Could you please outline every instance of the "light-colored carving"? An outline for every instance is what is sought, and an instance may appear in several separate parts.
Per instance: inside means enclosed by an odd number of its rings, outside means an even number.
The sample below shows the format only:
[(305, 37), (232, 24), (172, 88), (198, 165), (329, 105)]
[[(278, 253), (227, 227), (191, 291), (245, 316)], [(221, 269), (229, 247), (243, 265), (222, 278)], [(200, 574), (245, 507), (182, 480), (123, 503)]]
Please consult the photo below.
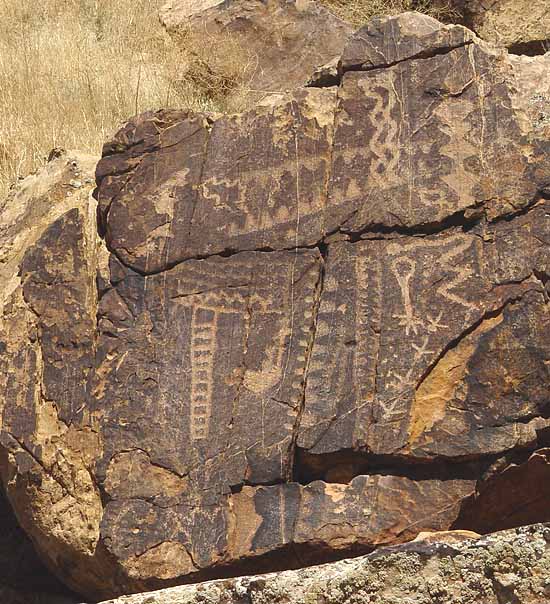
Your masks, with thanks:
[(193, 441), (205, 439), (208, 433), (211, 414), (214, 374), (214, 357), (217, 344), (216, 340), (218, 319), (218, 313), (204, 308), (196, 307), (193, 312), (191, 323), (191, 340), (190, 344), (191, 356), (191, 416), (190, 427), (191, 437)]
[[(275, 306), (273, 302), (273, 293), (268, 285), (256, 287), (253, 293), (248, 292), (249, 284), (236, 287), (222, 287), (174, 297), (183, 306), (191, 309), (190, 357), (191, 361), (191, 391), (190, 432), (192, 441), (201, 441), (208, 437), (212, 412), (214, 380), (215, 376), (215, 356), (217, 348), (217, 331), (221, 317), (226, 314), (240, 314), (244, 322), (243, 333), (250, 333), (252, 313), (261, 315), (263, 321), (271, 321), (275, 323), (272, 344), (267, 350), (259, 370), (244, 369), (243, 387), (256, 394), (262, 394), (283, 381), (284, 355), (291, 343), (285, 344), (290, 335), (290, 317), (283, 310), (289, 306), (288, 301), (284, 299), (280, 305)], [(178, 283), (178, 288), (187, 286), (186, 281)], [(290, 292), (286, 290), (286, 297), (291, 296)], [(195, 289), (201, 285), (194, 283)], [(308, 347), (306, 342), (302, 347)]]
[(405, 333), (408, 337), (412, 333), (416, 335), (419, 327), (421, 327), (423, 323), (421, 319), (415, 317), (411, 296), (410, 283), (415, 274), (416, 266), (415, 261), (407, 257), (393, 259), (391, 267), (394, 275), (400, 287), (403, 305), (404, 314), (393, 316), (399, 321), (399, 325), (405, 327)]
[(393, 114), (400, 99), (392, 82), (393, 95), (389, 89), (386, 98), (374, 91), (371, 78), (361, 78), (357, 83), (367, 98), (374, 100), (375, 105), (370, 114), (370, 120), (372, 127), (372, 134), (368, 142), (370, 153), (369, 178), (373, 180), (378, 184), (383, 183), (386, 187), (394, 181), (397, 175), (400, 155), (399, 136), (399, 126)]

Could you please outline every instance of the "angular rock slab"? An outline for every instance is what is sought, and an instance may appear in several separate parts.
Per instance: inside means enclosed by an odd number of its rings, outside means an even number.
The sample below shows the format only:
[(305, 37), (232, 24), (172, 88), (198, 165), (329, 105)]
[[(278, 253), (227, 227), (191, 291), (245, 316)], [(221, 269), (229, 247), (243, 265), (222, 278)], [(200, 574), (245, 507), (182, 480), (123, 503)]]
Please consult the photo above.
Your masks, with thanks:
[(460, 458), (501, 452), (537, 443), (538, 432), (548, 425), (548, 395), (550, 349), (547, 338), (550, 318), (545, 285), (550, 257), (550, 202), (542, 202), (527, 213), (509, 221), (427, 236), (339, 243), (330, 246), (301, 424), (297, 445), (317, 455), (362, 447), (377, 454), (409, 456), (415, 458)]
[(4, 287), (0, 301), (0, 377), (2, 425), (0, 467), (7, 495), (22, 527), (32, 539), (37, 551), (62, 578), (70, 583), (71, 572), (63, 569), (71, 558), (76, 566), (93, 555), (97, 542), (102, 503), (88, 471), (99, 448), (92, 427), (78, 425), (74, 419), (76, 411), (82, 404), (95, 324), (96, 274), (106, 259), (96, 231), (96, 204), (91, 195), (96, 158), (71, 152), (50, 162), (38, 173), (23, 180), (3, 203), (0, 218), (1, 279)]
[[(298, 420), (307, 351), (311, 344), (314, 300), (321, 267), (318, 251), (273, 253), (245, 253), (230, 257), (185, 262), (158, 275), (145, 277), (129, 272), (101, 300), (99, 318), (98, 365), (93, 385), (94, 405), (102, 416), (101, 431), (105, 444), (104, 455), (97, 468), (111, 502), (106, 506), (102, 529), (112, 551), (136, 579), (157, 577), (150, 572), (156, 560), (163, 561), (162, 578), (173, 578), (231, 558), (230, 532), (240, 530), (240, 517), (233, 518), (228, 504), (232, 485), (280, 482), (290, 477), (294, 426)], [(150, 478), (145, 485), (141, 479), (145, 471)]]
[[(547, 64), (545, 59), (526, 65), (473, 40), (473, 36), (460, 26), (434, 28), (434, 20), (411, 12), (362, 29), (345, 49), (341, 65), (349, 67), (346, 57), (352, 51), (359, 70), (346, 72), (339, 88), (302, 90), (274, 104), (237, 116), (228, 116), (211, 123), (206, 116), (190, 116), (180, 112), (149, 114), (130, 122), (105, 149), (105, 156), (98, 169), (98, 197), (108, 245), (125, 263), (143, 273), (156, 272), (184, 259), (237, 250), (274, 249), (313, 245), (337, 231), (354, 234), (379, 228), (433, 230), (466, 216), (485, 214), (491, 219), (529, 206), (550, 183), (548, 122), (540, 118), (541, 93), (525, 85), (524, 70), (545, 90)], [(390, 55), (385, 63), (379, 58), (388, 54), (386, 39), (398, 30), (401, 34), (397, 64)], [(418, 20), (423, 28), (427, 19), (430, 33), (407, 45), (407, 33)], [(364, 68), (357, 57), (359, 47), (370, 62), (377, 56), (377, 69)], [(124, 228), (130, 218), (136, 224), (131, 230)], [(417, 58), (417, 47), (422, 49), (422, 58)]]
[[(222, 117), (212, 124), (208, 117), (180, 112), (163, 112), (140, 116), (126, 126), (105, 149), (105, 157), (97, 168), (99, 205), (109, 245), (127, 265), (143, 273), (157, 272), (182, 260), (239, 250), (282, 249), (315, 244), (323, 236), (323, 212), (329, 175), (336, 90), (298, 90), (274, 104), (267, 104), (247, 113)], [(132, 230), (124, 227), (131, 222)]]
[(466, 526), (481, 532), (492, 532), (510, 527), (530, 524), (534, 518), (541, 519), (550, 519), (549, 499), (550, 449), (541, 449), (532, 454), (526, 461), (509, 464), (503, 468), (494, 468), (498, 470), (484, 482), (474, 496), (464, 506), (455, 526)]
[[(303, 402), (303, 391), (323, 264), (319, 251), (252, 252), (185, 262), (157, 275), (141, 276), (110, 257), (111, 288), (104, 290), (96, 308), (97, 336), (88, 304), (93, 297), (83, 244), (86, 240), (82, 218), (75, 208), (53, 223), (25, 256), (21, 268), (24, 301), (36, 314), (26, 328), (39, 334), (32, 347), (23, 348), (24, 363), (13, 350), (6, 398), (17, 403), (4, 410), (2, 444), (9, 458), (6, 476), (10, 497), (28, 529), (67, 582), (90, 594), (117, 593), (174, 581), (191, 574), (199, 578), (266, 555), (268, 564), (288, 566), (289, 554), (279, 560), (273, 553), (298, 544), (311, 559), (334, 552), (412, 538), (421, 529), (446, 529), (458, 515), (461, 502), (473, 493), (474, 479), (438, 480), (418, 482), (401, 476), (363, 476), (346, 485), (292, 483), (294, 442)], [(44, 517), (47, 497), (55, 501), (54, 514)], [(51, 306), (51, 286), (64, 303), (59, 307)], [(409, 501), (409, 512), (403, 513), (404, 501)]]
[(228, 0), (224, 1), (214, 0), (171, 0), (159, 9), (160, 22), (172, 33), (190, 32), (195, 43), (199, 44), (206, 38), (208, 42), (217, 41), (222, 45), (230, 39), (232, 51), (237, 53), (235, 60), (241, 61), (243, 73), (251, 93), (257, 92), (263, 94), (292, 89), (306, 83), (314, 69), (339, 56), (346, 40), (353, 31), (351, 26), (334, 15), (320, 3), (312, 0)]
[(340, 71), (364, 71), (393, 65), (406, 60), (428, 58), (436, 54), (443, 54), (452, 49), (458, 48), (474, 42), (479, 41), (473, 32), (463, 27), (455, 25), (442, 26), (440, 22), (429, 16), (414, 12), (406, 12), (389, 18), (375, 18), (355, 32), (346, 43), (339, 63)]
[(245, 597), (253, 604), (287, 602), (299, 604), (322, 601), (328, 604), (339, 604), (349, 597), (366, 602), (424, 604), (438, 598), (440, 602), (483, 602), (489, 604), (514, 601), (524, 604), (545, 604), (548, 600), (548, 576), (550, 564), (550, 529), (545, 525), (536, 525), (480, 538), (458, 532), (435, 533), (418, 542), (384, 549), (371, 555), (311, 568), (253, 577), (244, 577), (198, 585), (185, 586), (110, 600), (103, 604), (198, 604), (206, 599), (229, 604), (240, 602)]
[[(342, 75), (339, 87), (305, 89), (283, 95), (246, 113), (223, 117), (176, 111), (149, 113), (131, 120), (106, 147), (97, 169), (99, 228), (110, 253), (98, 241), (90, 203), (70, 205), (41, 229), (19, 257), (1, 328), (4, 478), (10, 500), (24, 527), (61, 577), (91, 598), (145, 590), (187, 581), (303, 565), (414, 538), (419, 532), (447, 530), (459, 520), (465, 508), (513, 457), (521, 462), (547, 440), (549, 222), (549, 132), (533, 100), (547, 85), (541, 77), (546, 59), (525, 62), (490, 49), (461, 28), (447, 29), (410, 14), (378, 23), (376, 32), (400, 30), (400, 55), (369, 68), (367, 54)], [(429, 37), (406, 41), (427, 28)], [(385, 40), (376, 34), (369, 49)]]
[(164, 4), (159, 11), (159, 17), (163, 26), (170, 30), (176, 29), (187, 21), (191, 17), (200, 12), (221, 4), (224, 0), (173, 0)]
[[(548, 143), (544, 129), (531, 112), (539, 97), (536, 93), (522, 94), (517, 85), (522, 69), (515, 61), (483, 44), (461, 26), (436, 26), (436, 20), (413, 13), (405, 13), (393, 18), (373, 21), (355, 34), (345, 48), (339, 66), (344, 75), (338, 94), (327, 224), (337, 222), (341, 230), (355, 232), (378, 226), (398, 228), (432, 228), (442, 222), (481, 211), (491, 218), (512, 212), (530, 204), (549, 181)], [(539, 81), (546, 81), (547, 63), (542, 59), (536, 63)]]

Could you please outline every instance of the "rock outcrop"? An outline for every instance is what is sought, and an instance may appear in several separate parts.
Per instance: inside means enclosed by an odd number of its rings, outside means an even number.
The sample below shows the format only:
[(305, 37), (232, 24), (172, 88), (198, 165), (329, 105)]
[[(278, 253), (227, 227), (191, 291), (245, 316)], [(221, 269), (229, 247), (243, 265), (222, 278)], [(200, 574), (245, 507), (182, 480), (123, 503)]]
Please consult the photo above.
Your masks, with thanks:
[(369, 556), (312, 568), (254, 577), (246, 577), (125, 597), (103, 604), (201, 604), (205, 602), (217, 602), (221, 604), (238, 604), (242, 602), (253, 604), (310, 604), (314, 603), (337, 604), (348, 602), (387, 604), (424, 604), (436, 602), (440, 604), (467, 604), (471, 603), (496, 604), (510, 603), (533, 604), (546, 604), (550, 597), (550, 530), (547, 526), (539, 525), (475, 540), (461, 542), (451, 534), (435, 535), (423, 541), (385, 549)]
[[(48, 163), (42, 171), (22, 181), (4, 202), (0, 214), (0, 279), (3, 286), (0, 296), (0, 396), (2, 419), (0, 469), (8, 497), (24, 530), (31, 536), (42, 556), (66, 579), (57, 557), (60, 550), (67, 552), (66, 564), (87, 546), (91, 548), (95, 543), (89, 534), (98, 534), (101, 508), (100, 500), (85, 465), (91, 465), (96, 454), (95, 439), (91, 430), (74, 426), (62, 414), (62, 400), (81, 401), (80, 394), (70, 376), (80, 374), (75, 367), (80, 351), (89, 349), (93, 330), (82, 328), (80, 304), (88, 307), (97, 297), (95, 292), (96, 252), (100, 245), (96, 233), (95, 201), (91, 197), (97, 158), (77, 153), (63, 154)], [(82, 255), (94, 261), (94, 266), (83, 265)], [(42, 291), (42, 302), (33, 297), (32, 291)], [(29, 269), (35, 261), (35, 267), (29, 279)]]
[[(62, 203), (53, 203), (29, 238), (27, 222), (11, 228), (18, 252), (10, 252), (0, 328), (3, 476), (9, 498), (25, 530), (61, 578), (90, 598), (147, 590), (188, 581), (303, 566), (414, 539), (419, 533), (455, 529), (493, 530), (503, 518), (533, 523), (546, 513), (536, 502), (539, 486), (522, 477), (528, 510), (519, 511), (517, 494), (508, 495), (506, 485), (519, 475), (548, 476), (550, 354), (548, 288), (550, 269), (550, 122), (544, 117), (548, 109), (548, 58), (514, 58), (485, 44), (461, 26), (443, 26), (428, 17), (411, 13), (370, 24), (350, 40), (338, 64), (337, 86), (304, 88), (272, 99), (244, 114), (219, 116), (173, 110), (134, 117), (106, 146), (96, 173), (100, 243), (97, 237), (94, 202), (64, 181)], [(501, 494), (492, 512), (492, 490)]]
[(247, 87), (262, 94), (291, 89), (305, 84), (315, 69), (340, 55), (347, 39), (353, 32), (352, 27), (332, 14), (315, 0), (231, 0), (222, 2), (218, 0), (171, 0), (160, 9), (160, 20), (170, 33), (188, 31), (192, 33), (194, 44), (200, 46), (214, 39), (222, 45), (228, 37), (231, 41), (231, 51), (241, 64), (242, 77), (246, 82)]
[(452, 0), (451, 4), (463, 15), (465, 23), (474, 30), (483, 38), (495, 44), (508, 47), (511, 51), (520, 54), (543, 54), (550, 50), (550, 5), (544, 0), (540, 1), (518, 0)]

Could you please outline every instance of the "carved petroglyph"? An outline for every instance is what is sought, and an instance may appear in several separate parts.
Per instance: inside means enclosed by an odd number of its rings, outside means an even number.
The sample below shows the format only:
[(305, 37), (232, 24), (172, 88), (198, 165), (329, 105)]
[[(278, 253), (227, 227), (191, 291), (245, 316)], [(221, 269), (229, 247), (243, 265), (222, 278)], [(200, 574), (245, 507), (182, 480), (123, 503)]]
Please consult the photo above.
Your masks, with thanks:
[(411, 332), (416, 335), (418, 331), (418, 327), (422, 325), (422, 320), (415, 317), (411, 299), (410, 283), (415, 273), (416, 263), (409, 258), (398, 258), (393, 261), (391, 267), (393, 273), (399, 284), (401, 292), (404, 314), (394, 315), (394, 318), (399, 320), (399, 325), (405, 326), (405, 335), (409, 336)]
[[(53, 222), (45, 237), (24, 238), (8, 276), (0, 338), (0, 394), (3, 430), (0, 448), (9, 455), (5, 486), (16, 511), (59, 573), (78, 580), (96, 601), (101, 590), (119, 593), (255, 569), (261, 565), (309, 563), (318, 556), (338, 556), (414, 537), (419, 530), (448, 530), (492, 460), (538, 447), (548, 431), (549, 314), (547, 288), (550, 233), (548, 135), (530, 102), (546, 69), (535, 60), (521, 61), (493, 51), (459, 28), (445, 28), (414, 13), (369, 24), (356, 40), (368, 55), (348, 65), (337, 87), (284, 93), (238, 116), (162, 111), (133, 118), (106, 148), (97, 172), (101, 230), (110, 251), (108, 264), (95, 255), (95, 232), (83, 237), (74, 219)], [(8, 214), (8, 246), (20, 236)], [(66, 199), (63, 185), (52, 198)], [(26, 222), (35, 222), (33, 202)]]
[(199, 308), (194, 308), (191, 323), (191, 416), (190, 427), (191, 437), (193, 441), (205, 439), (208, 435), (212, 404), (214, 373), (214, 364), (216, 345), (218, 315), (215, 309)]
[[(546, 236), (535, 235), (534, 229), (548, 228), (548, 222), (534, 214), (509, 223), (505, 221), (470, 233), (452, 229), (439, 235), (333, 244), (330, 248), (320, 313), (321, 318), (311, 360), (317, 369), (318, 379), (309, 381), (299, 443), (314, 454), (331, 452), (341, 447), (366, 447), (380, 454), (403, 453), (422, 456), (435, 448), (477, 451), (486, 447), (492, 427), (480, 430), (470, 442), (460, 432), (458, 419), (453, 419), (455, 427), (445, 443), (416, 438), (419, 444), (410, 448), (407, 442), (411, 414), (415, 399), (448, 403), (446, 393), (458, 391), (467, 396), (466, 380), (468, 373), (464, 369), (457, 386), (433, 393), (432, 384), (442, 384), (442, 378), (427, 381), (420, 394), (416, 393), (441, 358), (453, 359), (445, 350), (476, 326), (479, 321), (499, 308), (508, 297), (513, 299), (527, 289), (541, 287), (529, 280), (518, 286), (529, 274), (528, 269)], [(519, 430), (511, 420), (510, 426), (499, 428), (498, 445), (504, 449), (519, 439), (533, 438), (533, 428)], [(481, 411), (475, 408), (475, 398), (460, 405), (473, 407), (470, 417), (479, 417)], [(443, 424), (450, 419), (450, 407), (445, 406)], [(439, 372), (450, 380), (456, 371)], [(537, 307), (532, 303), (525, 312), (535, 313)], [(527, 254), (518, 256), (518, 249), (532, 250)], [(496, 286), (499, 280), (512, 285)], [(483, 345), (480, 339), (474, 350)], [(429, 398), (424, 392), (430, 386)]]
[(369, 157), (370, 163), (368, 172), (370, 177), (377, 182), (390, 182), (395, 179), (398, 173), (400, 156), (399, 152), (401, 128), (400, 121), (400, 115), (404, 109), (402, 101), (395, 88), (395, 82), (391, 81), (390, 86), (386, 89), (373, 85), (371, 79), (363, 79), (358, 82), (358, 86), (364, 93), (366, 103), (373, 106), (368, 116), (370, 123), (370, 136), (368, 140)]

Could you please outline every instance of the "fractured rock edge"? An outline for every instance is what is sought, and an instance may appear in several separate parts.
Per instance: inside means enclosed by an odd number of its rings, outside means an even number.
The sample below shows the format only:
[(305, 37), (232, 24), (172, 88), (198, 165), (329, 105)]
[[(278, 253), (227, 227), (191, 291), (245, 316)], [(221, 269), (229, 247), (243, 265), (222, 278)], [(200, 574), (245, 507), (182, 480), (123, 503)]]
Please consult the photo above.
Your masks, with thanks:
[[(96, 196), (99, 196), (100, 229), (105, 237), (108, 249), (127, 267), (142, 275), (158, 274), (189, 260), (205, 259), (216, 256), (227, 257), (247, 251), (265, 252), (310, 249), (325, 245), (339, 237), (351, 241), (384, 237), (437, 234), (454, 226), (470, 228), (485, 219), (490, 222), (511, 218), (526, 211), (544, 197), (550, 195), (549, 183), (537, 183), (538, 188), (530, 200), (521, 200), (518, 208), (512, 199), (499, 200), (500, 207), (491, 209), (490, 199), (475, 199), (473, 203), (438, 220), (402, 224), (394, 220), (389, 224), (370, 220), (357, 227), (358, 209), (350, 209), (349, 215), (340, 215), (337, 224), (325, 229), (317, 240), (309, 237), (303, 245), (275, 245), (273, 241), (261, 248), (253, 245), (229, 246), (212, 245), (213, 250), (203, 253), (182, 252), (174, 258), (166, 258), (160, 263), (143, 267), (133, 250), (112, 243), (109, 232), (109, 218), (114, 201), (123, 196), (127, 185), (148, 155), (178, 145), (196, 133), (201, 127), (205, 129), (205, 138), (199, 172), (199, 180), (192, 185), (196, 192), (193, 211), (189, 222), (191, 229), (200, 191), (204, 184), (203, 173), (212, 132), (220, 118), (211, 114), (194, 114), (160, 111), (155, 114), (149, 113), (131, 122), (105, 147), (97, 174)], [(470, 31), (459, 25), (443, 26), (433, 18), (413, 13), (404, 13), (397, 17), (385, 20), (375, 20), (360, 30), (350, 39), (339, 62), (337, 77), (332, 66), (331, 77), (336, 77), (327, 84), (323, 80), (310, 82), (310, 88), (335, 91), (334, 85), (340, 83), (344, 74), (392, 68), (405, 62), (420, 61), (448, 54), (459, 49), (476, 45), (491, 53), (494, 58), (505, 51), (495, 49), (478, 38)], [(329, 185), (335, 169), (332, 158), (335, 144), (335, 128), (329, 135), (328, 167), (326, 175), (326, 188), (321, 195), (326, 219), (329, 213), (330, 190)], [(323, 120), (330, 120), (331, 113), (335, 124), (343, 108), (339, 106), (340, 96), (337, 92), (332, 98), (320, 96), (311, 102), (315, 105), (331, 102), (332, 106), (324, 109)], [(187, 120), (198, 125), (198, 129), (178, 140), (169, 132)], [(404, 35), (395, 46), (378, 44), (377, 38), (391, 33)], [(424, 27), (418, 38), (411, 39), (406, 29), (408, 18)], [(103, 182), (121, 178), (121, 182), (109, 200), (109, 183), (104, 194), (102, 190)], [(440, 92), (451, 96), (460, 96), (468, 87), (456, 93)], [(164, 145), (160, 137), (166, 133), (169, 143)], [(355, 59), (356, 54), (368, 58), (361, 61)], [(155, 135), (150, 136), (153, 125), (156, 130)], [(139, 138), (135, 139), (136, 130), (140, 131)], [(266, 104), (277, 103), (276, 98)], [(296, 102), (290, 95), (287, 100)]]
[(461, 531), (420, 535), (418, 540), (404, 545), (384, 548), (366, 556), (299, 570), (204, 583), (196, 585), (179, 587), (109, 600), (102, 604), (202, 604), (207, 601), (222, 604), (270, 604), (280, 602), (288, 604), (341, 604), (348, 601), (364, 603), (393, 604), (406, 601), (410, 604), (424, 604), (431, 601), (446, 604), (466, 604), (472, 602), (487, 604), (519, 603), (524, 604), (544, 604), (550, 596), (550, 526), (539, 524), (493, 534), (479, 539), (471, 538), (474, 534)]

